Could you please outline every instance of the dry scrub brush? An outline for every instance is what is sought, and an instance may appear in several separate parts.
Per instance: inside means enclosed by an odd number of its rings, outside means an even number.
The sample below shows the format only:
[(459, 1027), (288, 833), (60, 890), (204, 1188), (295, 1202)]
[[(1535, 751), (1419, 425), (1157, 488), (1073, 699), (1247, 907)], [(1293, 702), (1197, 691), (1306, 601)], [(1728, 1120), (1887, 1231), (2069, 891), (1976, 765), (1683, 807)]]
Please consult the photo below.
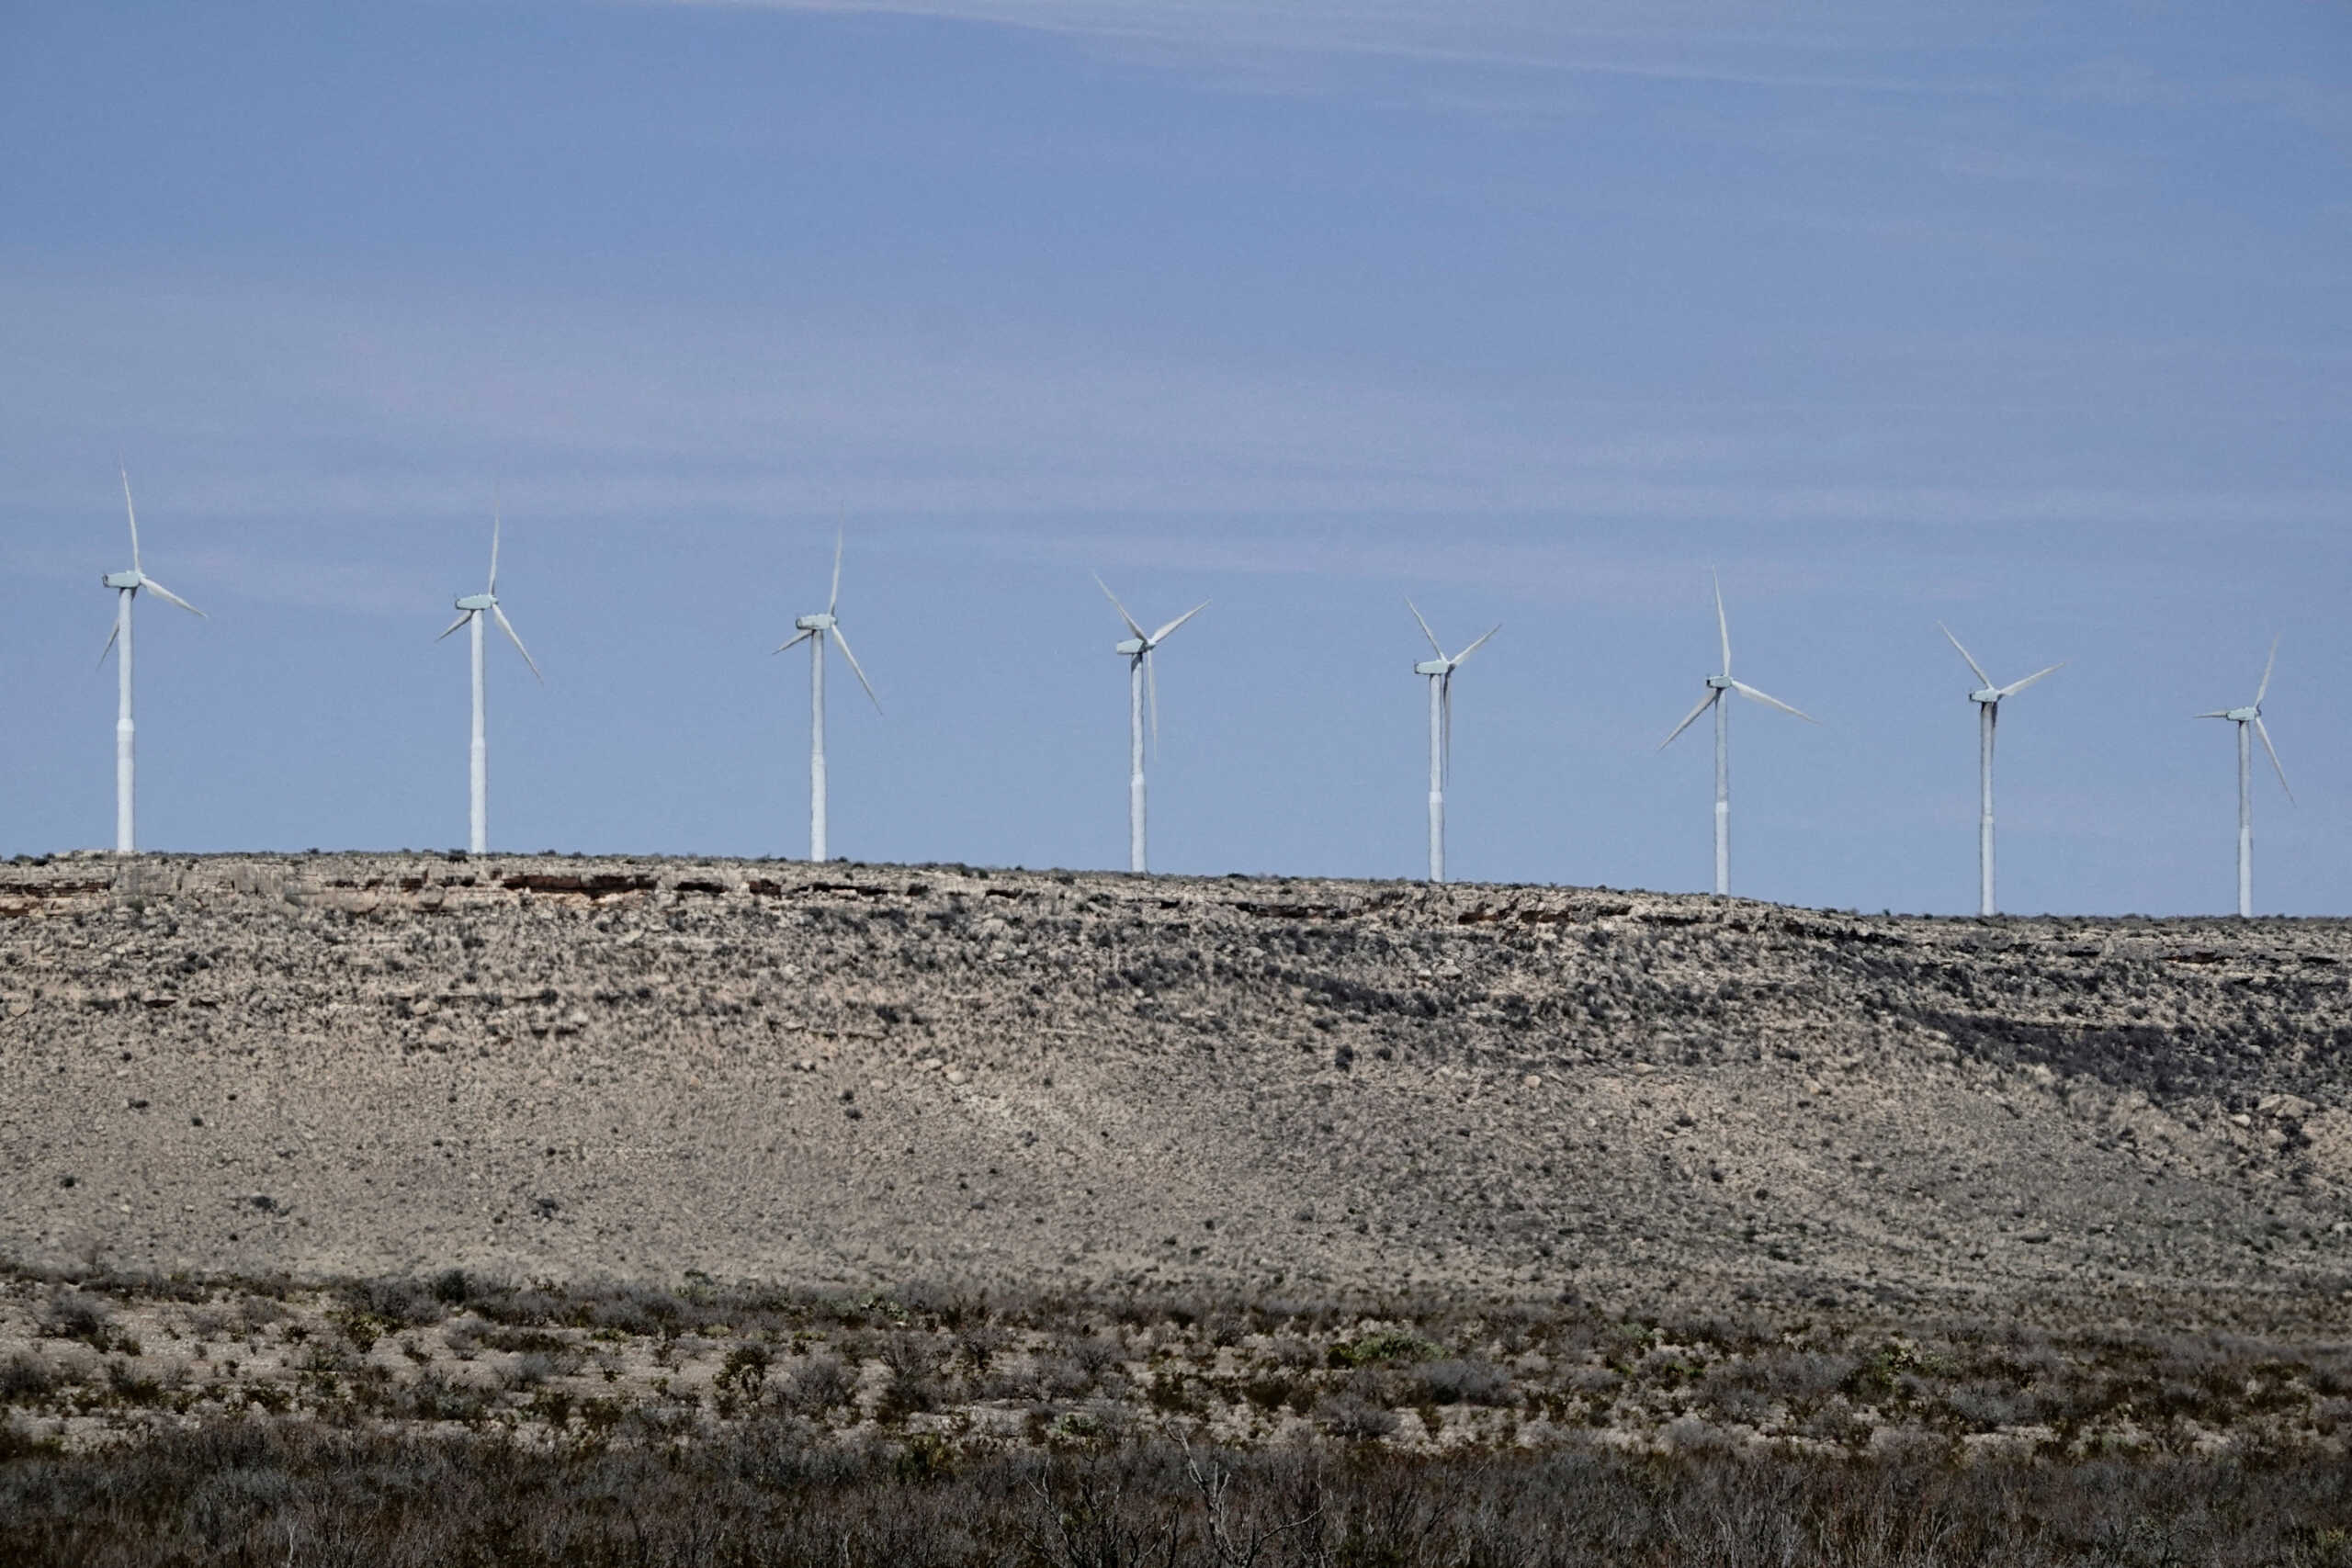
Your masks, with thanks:
[(1928, 1461), (1688, 1454), (1642, 1459), (1594, 1449), (1441, 1459), (1306, 1449), (1246, 1452), (1155, 1443), (957, 1458), (933, 1442), (886, 1443), (849, 1451), (818, 1439), (797, 1417), (767, 1416), (722, 1441), (678, 1450), (643, 1431), (557, 1450), (504, 1437), (434, 1439), (329, 1431), (311, 1424), (240, 1420), (79, 1457), (17, 1451), (0, 1461), (0, 1560), (89, 1568), (180, 1563), (603, 1565), (827, 1564), (831, 1568), (1125, 1567), (1406, 1568), (1442, 1564), (1582, 1564), (1784, 1568), (1799, 1564), (2261, 1565), (2337, 1568), (2352, 1562), (2352, 1477), (2341, 1464), (2182, 1460), (1962, 1466)]

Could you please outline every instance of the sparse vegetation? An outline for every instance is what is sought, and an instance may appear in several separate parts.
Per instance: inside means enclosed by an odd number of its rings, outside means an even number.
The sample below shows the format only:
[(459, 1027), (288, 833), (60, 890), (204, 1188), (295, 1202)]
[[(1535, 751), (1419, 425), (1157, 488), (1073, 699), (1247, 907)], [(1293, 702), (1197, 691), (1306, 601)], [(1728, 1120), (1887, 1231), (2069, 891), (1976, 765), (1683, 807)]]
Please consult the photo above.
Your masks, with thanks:
[(1480, 1451), (1453, 1457), (1109, 1442), (1075, 1424), (1048, 1450), (964, 1455), (921, 1438), (844, 1454), (793, 1417), (764, 1417), (695, 1450), (669, 1450), (658, 1426), (582, 1416), (578, 1440), (561, 1451), (494, 1436), (432, 1439), (345, 1431), (254, 1417), (94, 1454), (62, 1454), (0, 1434), (0, 1558), (101, 1568), (164, 1562), (575, 1564), (845, 1563), (850, 1568), (1054, 1568), (1152, 1562), (1172, 1568), (1418, 1568), (1468, 1563), (1705, 1565), (1862, 1562), (1892, 1568), (1984, 1562), (2042, 1568), (2195, 1563), (2220, 1568), (2340, 1568), (2352, 1562), (2352, 1474), (2339, 1465), (2183, 1458), (1957, 1464), (1933, 1458), (1753, 1457), (1695, 1451), (1641, 1457), (1590, 1445), (1540, 1453)]
[[(2003, 1325), (1840, 1314), (1626, 1316), (1580, 1303), (1511, 1303), (1466, 1298), (1351, 1303), (1325, 1297), (993, 1295), (982, 1310), (965, 1293), (919, 1282), (897, 1292), (811, 1292), (695, 1280), (676, 1293), (638, 1285), (517, 1285), (477, 1275), (463, 1312), (409, 1336), (351, 1337), (353, 1285), (22, 1276), (0, 1286), (0, 1407), (13, 1410), (28, 1438), (78, 1449), (251, 1408), (339, 1425), (451, 1424), (566, 1438), (591, 1401), (616, 1420), (662, 1420), (675, 1440), (716, 1441), (745, 1422), (785, 1413), (846, 1446), (934, 1436), (955, 1455), (1052, 1443), (1077, 1432), (1262, 1446), (1331, 1440), (1416, 1452), (1571, 1447), (1602, 1432), (1636, 1451), (1910, 1452), (1956, 1461), (1998, 1455), (2072, 1461), (2107, 1454), (2352, 1455), (2352, 1337)], [(90, 1328), (110, 1350), (51, 1330)]]

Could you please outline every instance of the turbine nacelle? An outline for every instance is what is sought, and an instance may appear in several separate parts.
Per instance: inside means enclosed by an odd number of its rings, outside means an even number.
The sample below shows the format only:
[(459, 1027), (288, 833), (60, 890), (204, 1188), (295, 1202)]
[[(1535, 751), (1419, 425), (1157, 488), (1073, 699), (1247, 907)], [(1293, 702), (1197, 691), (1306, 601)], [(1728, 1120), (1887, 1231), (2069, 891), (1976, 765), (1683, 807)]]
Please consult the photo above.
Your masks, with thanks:
[(1413, 668), (1413, 672), (1418, 675), (1431, 677), (1442, 677), (1450, 674), (1455, 667), (1455, 660), (1440, 659), (1418, 662)]
[(1155, 645), (1150, 640), (1143, 638), (1128, 638), (1114, 644), (1114, 653), (1130, 658), (1139, 657), (1149, 651)]
[(1727, 675), (1715, 675), (1705, 678), (1703, 683), (1709, 689), (1719, 692), (1736, 689), (1738, 683)]
[(140, 570), (133, 570), (105, 574), (102, 579), (103, 585), (110, 589), (136, 591), (146, 585), (147, 581)]
[(836, 616), (830, 613), (824, 613), (798, 617), (794, 624), (796, 631), (806, 633), (820, 633), (833, 629), (838, 624)]
[(2258, 722), (2262, 712), (2257, 705), (2223, 711), (2219, 716), (2240, 723)]
[(544, 682), (544, 675), (501, 607), (501, 602), (495, 592), (503, 522), (494, 510), (492, 544), (488, 581), (484, 592), (455, 598), (454, 606), (460, 614), (438, 637), (445, 639), (485, 614), (493, 619), (523, 657), (537, 679)]
[(1939, 622), (1939, 627), (1983, 685), (1968, 694), (1968, 700), (1986, 709), (1994, 709), (2004, 699), (2023, 691), (2064, 667), (2064, 662), (2044, 668), (2005, 686), (1995, 686), (1990, 677), (1948, 626)]

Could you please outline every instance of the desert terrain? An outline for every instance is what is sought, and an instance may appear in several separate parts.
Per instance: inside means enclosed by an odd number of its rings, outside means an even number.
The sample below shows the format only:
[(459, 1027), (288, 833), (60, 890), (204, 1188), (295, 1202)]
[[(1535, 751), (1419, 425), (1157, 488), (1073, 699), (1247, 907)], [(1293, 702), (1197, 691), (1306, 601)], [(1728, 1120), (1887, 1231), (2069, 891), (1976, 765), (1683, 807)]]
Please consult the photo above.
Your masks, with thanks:
[(28, 1562), (1094, 1563), (2352, 1563), (2352, 1111), (2338, 1054), (2352, 1042), (2352, 929), (2335, 921), (1922, 919), (1617, 891), (746, 862), (414, 855), (18, 860), (0, 879), (0, 1555)]
[(1328, 1294), (1471, 1292), (1509, 1298), (2038, 1310), (2041, 1303), (2215, 1323), (2336, 1325), (2352, 1310), (2352, 1102), (2340, 1060), (2352, 1036), (2352, 928), (2336, 921), (1903, 919), (1601, 890), (610, 858), (336, 856), (58, 858), (0, 866), (0, 1248), (17, 1266), (314, 1277), (474, 1273), (549, 1280), (715, 1279), (849, 1287), (933, 1279), (1090, 1291), (1196, 1286)]

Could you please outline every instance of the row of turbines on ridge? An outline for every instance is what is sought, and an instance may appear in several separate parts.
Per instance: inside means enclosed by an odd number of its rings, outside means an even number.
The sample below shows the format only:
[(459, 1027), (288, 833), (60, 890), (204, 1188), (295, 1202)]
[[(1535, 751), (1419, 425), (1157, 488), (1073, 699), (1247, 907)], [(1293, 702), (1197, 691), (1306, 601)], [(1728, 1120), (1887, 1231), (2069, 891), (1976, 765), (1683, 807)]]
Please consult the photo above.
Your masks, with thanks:
[[(121, 475), (130, 534), (132, 567), (101, 578), (119, 599), (107, 651), (119, 650), (116, 852), (135, 854), (135, 728), (133, 710), (133, 603), (143, 589), (200, 617), (204, 613), (144, 573), (127, 468)], [(488, 851), (488, 789), (485, 652), (486, 621), (494, 621), (539, 680), (545, 679), (501, 604), (496, 592), (501, 526), (495, 516), (485, 590), (456, 599), (457, 618), (440, 636), (469, 631), (471, 694), (469, 848), (476, 854)], [(1128, 662), (1130, 691), (1129, 870), (1148, 871), (1146, 737), (1159, 730), (1154, 653), (1169, 637), (1208, 606), (1205, 601), (1148, 633), (1098, 576), (1096, 581), (1131, 634), (1114, 648)], [(837, 647), (878, 713), (880, 702), (850, 647), (838, 617), (842, 542), (839, 537), (826, 610), (796, 619), (794, 636), (774, 651), (781, 653), (806, 641), (811, 650), (810, 861), (828, 860), (825, 653), (828, 639)], [(1729, 694), (1810, 721), (1812, 716), (1733, 676), (1728, 623), (1719, 581), (1714, 585), (1722, 672), (1704, 677), (1704, 694), (1659, 745), (1661, 750), (1712, 710), (1714, 734), (1714, 893), (1729, 895)], [(1449, 782), (1453, 677), (1464, 663), (1500, 629), (1499, 624), (1453, 655), (1447, 654), (1424, 616), (1407, 601), (1435, 657), (1414, 664), (1413, 672), (1430, 681), (1429, 881), (1444, 881), (1445, 791)], [(1968, 697), (1978, 708), (1980, 738), (1980, 914), (1996, 914), (1994, 758), (1999, 705), (2064, 667), (2056, 664), (1998, 686), (1948, 627), (1943, 631), (1981, 684)], [(2275, 639), (2254, 699), (2245, 705), (2197, 715), (2235, 724), (2238, 761), (2237, 913), (2252, 915), (2252, 745), (2258, 739), (2290, 801), (2293, 796), (2260, 712), (2277, 660)]]

